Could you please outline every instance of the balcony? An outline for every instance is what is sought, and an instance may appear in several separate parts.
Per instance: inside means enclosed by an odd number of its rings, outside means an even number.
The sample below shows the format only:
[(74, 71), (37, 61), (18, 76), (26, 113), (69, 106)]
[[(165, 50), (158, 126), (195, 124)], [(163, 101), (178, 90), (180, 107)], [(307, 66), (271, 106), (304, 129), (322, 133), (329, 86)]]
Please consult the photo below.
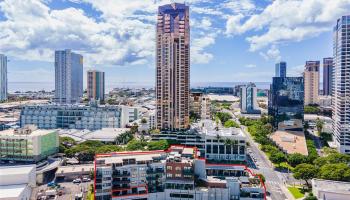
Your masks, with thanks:
[(112, 175), (113, 178), (121, 177), (125, 177), (130, 176), (130, 172), (122, 172), (124, 173), (117, 172), (113, 172)]
[(112, 190), (121, 190), (130, 189), (130, 184), (124, 184), (120, 185), (113, 185)]

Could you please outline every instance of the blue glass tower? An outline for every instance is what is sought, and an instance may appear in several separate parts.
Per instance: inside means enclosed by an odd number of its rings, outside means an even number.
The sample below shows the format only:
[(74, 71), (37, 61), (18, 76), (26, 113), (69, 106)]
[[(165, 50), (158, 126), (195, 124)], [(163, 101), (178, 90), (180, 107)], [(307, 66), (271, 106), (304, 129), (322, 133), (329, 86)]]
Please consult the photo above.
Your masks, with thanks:
[(287, 65), (286, 62), (282, 62), (284, 61), (277, 63), (276, 62), (275, 69), (275, 77), (286, 77), (286, 69)]

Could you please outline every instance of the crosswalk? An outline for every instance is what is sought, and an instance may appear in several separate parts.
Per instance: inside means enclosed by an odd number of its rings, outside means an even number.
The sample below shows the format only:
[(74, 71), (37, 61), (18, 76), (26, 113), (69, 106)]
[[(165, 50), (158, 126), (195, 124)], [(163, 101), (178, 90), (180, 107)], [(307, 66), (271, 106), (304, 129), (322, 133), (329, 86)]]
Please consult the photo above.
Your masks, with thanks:
[(280, 187), (280, 183), (277, 181), (272, 181), (268, 180), (266, 181), (266, 185), (268, 189), (268, 190), (277, 192), (282, 194), (282, 191)]

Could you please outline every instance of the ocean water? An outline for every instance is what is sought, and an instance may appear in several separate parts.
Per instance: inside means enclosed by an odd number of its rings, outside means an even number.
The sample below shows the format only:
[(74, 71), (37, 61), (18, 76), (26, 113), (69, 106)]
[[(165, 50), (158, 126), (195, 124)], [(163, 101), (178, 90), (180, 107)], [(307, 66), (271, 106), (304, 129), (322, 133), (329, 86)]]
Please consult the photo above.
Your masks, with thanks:
[[(17, 91), (23, 92), (30, 91), (39, 91), (41, 90), (50, 91), (54, 90), (54, 82), (9, 82), (8, 85), (8, 89), (10, 93), (13, 93)], [(110, 91), (114, 88), (150, 88), (154, 87), (154, 83), (152, 82), (120, 82), (118, 83), (106, 83), (106, 92)], [(203, 87), (233, 87), (236, 85), (244, 84), (247, 82), (195, 82), (190, 84), (192, 88)], [(270, 82), (257, 82), (255, 83), (259, 89), (269, 89)]]

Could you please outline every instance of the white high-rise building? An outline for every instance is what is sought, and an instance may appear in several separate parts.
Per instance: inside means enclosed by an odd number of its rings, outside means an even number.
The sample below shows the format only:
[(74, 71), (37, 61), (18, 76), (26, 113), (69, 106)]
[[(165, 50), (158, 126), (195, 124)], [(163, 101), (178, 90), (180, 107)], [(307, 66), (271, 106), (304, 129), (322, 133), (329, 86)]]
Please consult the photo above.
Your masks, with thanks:
[(0, 101), (6, 100), (7, 98), (7, 65), (7, 57), (5, 55), (1, 54), (0, 55)]
[(249, 84), (240, 88), (240, 105), (241, 113), (254, 114), (260, 114), (261, 112), (258, 105), (257, 98), (257, 89), (255, 84), (253, 83), (249, 83)]
[(350, 47), (349, 49), (350, 41), (350, 15), (346, 16), (343, 16), (337, 20), (337, 23), (334, 29), (334, 80), (333, 107), (333, 137), (338, 149), (341, 153), (346, 153), (350, 154)]
[(68, 49), (64, 50), (55, 51), (55, 97), (54, 102), (62, 104), (69, 104), (76, 103), (80, 102), (80, 100), (83, 94), (83, 56), (72, 52), (72, 51)]

